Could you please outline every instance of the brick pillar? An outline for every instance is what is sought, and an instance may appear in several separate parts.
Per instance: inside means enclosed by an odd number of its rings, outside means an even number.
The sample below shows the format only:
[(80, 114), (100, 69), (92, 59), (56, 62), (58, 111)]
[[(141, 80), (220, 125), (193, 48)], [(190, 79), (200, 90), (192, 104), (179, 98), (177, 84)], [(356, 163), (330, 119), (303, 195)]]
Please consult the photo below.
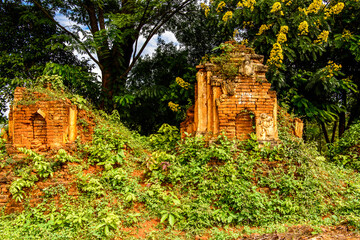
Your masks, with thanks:
[(219, 86), (215, 86), (211, 89), (213, 89), (213, 121), (214, 125), (213, 130), (214, 134), (219, 134), (220, 131), (219, 126), (219, 120), (218, 107), (216, 105), (216, 99), (219, 99), (222, 93), (221, 88)]
[(207, 81), (207, 132), (215, 133), (214, 132), (213, 115), (213, 109), (215, 105), (213, 103), (213, 93), (210, 79), (211, 79), (212, 72), (211, 71), (207, 71), (207, 77), (206, 75)]
[(206, 79), (207, 73), (203, 70), (205, 69), (199, 69), (199, 70), (196, 76), (197, 78), (197, 87), (198, 85), (197, 92), (198, 92), (197, 99), (197, 111), (198, 119), (197, 117), (198, 122), (197, 129), (197, 134), (202, 134), (206, 132), (207, 128), (207, 81), (207, 77)]
[(9, 131), (8, 129), (9, 137), (9, 141), (12, 143), (14, 143), (14, 137), (13, 139), (14, 135), (14, 108), (15, 108), (14, 106), (10, 106), (9, 121)]
[(193, 131), (195, 132), (197, 131), (198, 121), (198, 97), (197, 99), (198, 93), (198, 83), (196, 83), (195, 86), (195, 96), (194, 111), (194, 127)]
[(275, 96), (274, 101), (273, 113), (274, 125), (274, 140), (278, 140), (278, 136), (277, 123), (277, 99)]
[(77, 110), (76, 106), (71, 106), (69, 110), (69, 142), (72, 142), (76, 140), (77, 130), (76, 126), (77, 118)]

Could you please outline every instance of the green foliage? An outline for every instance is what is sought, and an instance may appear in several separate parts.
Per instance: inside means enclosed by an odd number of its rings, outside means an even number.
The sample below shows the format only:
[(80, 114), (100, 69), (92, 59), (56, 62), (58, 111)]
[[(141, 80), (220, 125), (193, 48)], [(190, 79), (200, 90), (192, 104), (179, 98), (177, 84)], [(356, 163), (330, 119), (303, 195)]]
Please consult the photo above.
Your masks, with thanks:
[(18, 150), (23, 153), (27, 155), (27, 159), (31, 161), (31, 164), (34, 172), (36, 172), (39, 177), (42, 178), (46, 178), (50, 176), (52, 177), (53, 176), (53, 172), (54, 162), (51, 162), (47, 160), (44, 156), (37, 153), (29, 149), (23, 148), (19, 148)]
[[(178, 125), (184, 119), (186, 110), (193, 104), (194, 87), (196, 71), (195, 67), (204, 55), (211, 52), (212, 49), (230, 38), (233, 32), (232, 25), (225, 29), (217, 23), (217, 18), (205, 17), (201, 11), (199, 5), (195, 0), (184, 9), (185, 14), (174, 15), (166, 24), (165, 29), (169, 29), (175, 36), (179, 43), (165, 43), (159, 36), (157, 50), (150, 56), (141, 57), (133, 68), (129, 77), (128, 83), (131, 91), (117, 96), (118, 104), (123, 103), (119, 110), (125, 125), (145, 135), (153, 134), (164, 123), (168, 123), (171, 125)], [(191, 85), (184, 88), (175, 81), (178, 76)], [(177, 111), (173, 111), (168, 107), (169, 101), (178, 105)]]
[[(2, 159), (3, 161), (8, 157), (8, 153), (7, 155), (5, 144), (6, 144), (6, 140), (1, 137), (3, 136), (0, 136), (0, 159)], [(1, 166), (4, 164), (2, 163), (4, 162), (0, 161)]]
[(329, 145), (328, 154), (330, 160), (335, 162), (337, 165), (354, 169), (358, 171), (360, 170), (360, 150), (359, 146), (360, 142), (360, 123), (356, 123), (349, 128), (338, 142)]
[(168, 151), (174, 148), (179, 140), (180, 140), (180, 136), (178, 128), (174, 126), (169, 126), (171, 125), (164, 123), (159, 129), (156, 134), (152, 134), (149, 138), (149, 140), (151, 144), (154, 149), (162, 149), (166, 151)]
[(107, 237), (111, 237), (113, 235), (112, 230), (116, 230), (120, 222), (119, 216), (112, 212), (110, 208), (106, 208), (101, 211), (98, 214), (100, 222), (100, 224), (96, 226), (96, 230), (99, 231), (100, 231), (101, 235), (103, 235)]
[[(74, 100), (72, 99), (73, 102), (78, 105), (84, 105), (85, 99), (91, 102), (92, 104), (97, 105), (99, 101), (99, 97), (101, 94), (100, 89), (100, 85), (95, 75), (95, 74), (89, 72), (85, 67), (81, 66), (77, 66), (66, 64), (60, 64), (51, 62), (47, 62), (45, 66), (43, 73), (46, 76), (42, 76), (43, 78), (46, 77), (60, 76), (62, 81), (63, 86), (61, 86), (61, 89), (67, 88), (68, 92), (71, 92), (74, 96)], [(54, 84), (52, 80), (51, 84), (54, 88)]]
[(59, 149), (57, 155), (55, 157), (58, 161), (62, 163), (69, 162), (80, 162), (80, 160), (75, 157), (74, 157), (66, 152), (67, 151), (63, 149)]
[[(226, 29), (229, 24), (236, 24), (234, 30), (238, 30), (235, 39), (246, 43), (255, 49), (256, 53), (265, 55), (265, 62), (269, 67), (267, 77), (276, 91), (280, 102), (286, 102), (294, 113), (303, 118), (320, 123), (327, 123), (336, 122), (345, 112), (349, 117), (349, 125), (353, 124), (355, 120), (359, 119), (359, 94), (357, 90), (360, 82), (357, 72), (359, 64), (359, 47), (358, 42), (360, 31), (359, 27), (355, 24), (355, 19), (359, 17), (359, 10), (360, 6), (357, 1), (352, 0), (320, 1), (309, 0), (305, 1), (248, 1), (216, 0), (207, 5), (203, 5), (206, 14), (211, 18), (217, 16), (219, 23)], [(339, 121), (340, 135), (345, 127), (345, 121)]]
[[(158, 218), (160, 223), (156, 226), (157, 230), (148, 234), (145, 238), (192, 239), (197, 235), (207, 232), (212, 239), (230, 239), (255, 232), (263, 233), (286, 230), (285, 225), (306, 224), (312, 225), (315, 232), (319, 230), (316, 226), (346, 223), (359, 229), (358, 214), (359, 216), (360, 177), (357, 172), (340, 168), (329, 162), (317, 152), (315, 144), (305, 144), (302, 140), (293, 138), (284, 122), (284, 117), (279, 113), (279, 135), (281, 143), (272, 147), (266, 143), (260, 147), (255, 135), (245, 142), (230, 140), (221, 135), (210, 143), (202, 137), (189, 137), (179, 141), (177, 129), (168, 125), (164, 126), (158, 134), (152, 136), (151, 144), (153, 151), (143, 149), (145, 138), (136, 136), (127, 130), (119, 121), (119, 114), (115, 112), (111, 116), (99, 111), (103, 118), (95, 116), (97, 127), (93, 136), (93, 141), (86, 143), (77, 142), (77, 150), (70, 153), (61, 148), (57, 154), (51, 157), (39, 155), (29, 150), (21, 149), (29, 157), (15, 167), (14, 172), (20, 177), (11, 184), (10, 191), (17, 200), (24, 202), (25, 211), (8, 216), (0, 213), (0, 227), (4, 239), (36, 238), (49, 239), (132, 239), (137, 238), (122, 229), (138, 229), (151, 219)], [(61, 168), (61, 173), (67, 169), (69, 174), (76, 182), (79, 193), (75, 196), (70, 195), (70, 186), (56, 182), (57, 173), (53, 178), (54, 184), (42, 190), (44, 194), (42, 203), (30, 208), (24, 200), (28, 188), (32, 188), (38, 179), (48, 177), (66, 164), (68, 168)], [(236, 228), (244, 227), (241, 232), (230, 232), (226, 230), (228, 226)], [(352, 135), (353, 143), (357, 143), (356, 137)], [(184, 231), (186, 236), (178, 235), (180, 231)], [(47, 167), (35, 167), (36, 162), (41, 166)]]
[[(203, 139), (195, 138), (186, 138), (175, 150), (171, 151), (172, 155), (161, 153), (164, 158), (168, 155), (173, 156), (170, 163), (166, 168), (156, 167), (150, 169), (149, 181), (155, 184), (161, 184), (165, 186), (153, 185), (147, 192), (147, 196), (143, 199), (151, 211), (157, 212), (165, 223), (167, 219), (170, 225), (176, 221), (176, 226), (181, 229), (189, 229), (231, 224), (265, 226), (273, 222), (281, 223), (290, 222), (305, 222), (311, 220), (321, 221), (321, 217), (330, 212), (345, 220), (353, 213), (357, 212), (356, 208), (352, 203), (357, 198), (345, 189), (343, 183), (348, 181), (347, 172), (328, 164), (323, 157), (316, 152), (315, 147), (292, 139), (283, 138), (284, 143), (272, 148), (266, 146), (259, 148), (255, 138), (244, 144), (229, 141), (221, 136), (215, 143), (207, 147)], [(174, 192), (180, 204), (176, 206), (165, 200), (165, 196), (173, 196)], [(347, 208), (325, 204), (330, 202), (341, 202)], [(353, 183), (359, 186), (359, 177)], [(170, 224), (170, 214), (173, 216)], [(157, 196), (157, 200), (152, 199)]]
[[(0, 27), (0, 117), (0, 122), (4, 122), (6, 118), (5, 114), (8, 104), (13, 100), (13, 91), (18, 86), (30, 86), (34, 83), (36, 78), (42, 75), (45, 68), (46, 63), (51, 61), (59, 65), (66, 64), (74, 66), (81, 66), (85, 69), (88, 69), (88, 64), (84, 61), (79, 61), (73, 53), (61, 47), (54, 48), (54, 46), (63, 46), (66, 40), (61, 35), (55, 24), (50, 20), (44, 16), (41, 10), (31, 4), (20, 1), (7, 1), (1, 3), (0, 10), (0, 22), (2, 23)], [(49, 12), (50, 16), (54, 16), (54, 12)]]
[(210, 57), (211, 62), (216, 64), (220, 67), (219, 72), (223, 79), (227, 79), (232, 80), (238, 75), (239, 63), (231, 63), (230, 61), (230, 57), (229, 53), (233, 51), (234, 47), (232, 44), (226, 43), (221, 43), (218, 47), (214, 48), (213, 51), (220, 50), (223, 52), (219, 55)]
[(43, 88), (50, 87), (58, 91), (65, 90), (65, 85), (64, 87), (63, 81), (61, 77), (57, 75), (51, 75), (49, 76), (47, 75), (43, 75), (37, 78), (35, 84), (38, 85)]
[[(160, 40), (158, 47), (152, 56), (146, 56), (141, 58), (132, 70), (128, 80), (129, 86), (129, 91), (114, 98), (115, 102), (119, 105), (119, 111), (125, 124), (131, 128), (147, 135), (153, 133), (165, 122), (172, 125), (176, 125), (183, 120), (185, 112), (191, 103), (194, 94), (193, 87), (195, 80), (196, 71), (193, 65), (188, 62), (188, 52), (178, 48), (172, 43), (166, 44)], [(180, 77), (191, 85), (185, 88), (180, 86), (176, 81), (176, 77)], [(170, 101), (180, 105), (179, 111), (172, 111), (168, 105)]]
[(26, 155), (26, 158), (23, 160), (26, 162), (25, 166), (21, 167), (17, 170), (18, 174), (20, 177), (11, 183), (10, 192), (13, 198), (17, 201), (22, 201), (25, 196), (25, 192), (22, 188), (29, 188), (35, 185), (35, 184), (39, 179), (45, 179), (49, 177), (53, 177), (53, 174), (58, 166), (67, 162), (79, 162), (78, 159), (68, 154), (64, 149), (60, 149), (56, 155), (52, 158), (46, 158), (45, 156), (35, 152), (29, 149), (23, 148), (19, 148), (18, 150)]
[(91, 195), (92, 194), (94, 194), (96, 196), (101, 196), (105, 194), (104, 188), (99, 178), (97, 178), (94, 176), (90, 174), (84, 175), (81, 173), (79, 173), (77, 177), (78, 177), (78, 183), (77, 185), (80, 190), (85, 192)]
[[(113, 239), (116, 229), (121, 224), (120, 217), (125, 215), (120, 208), (112, 208), (106, 207), (104, 201), (100, 201), (96, 205), (90, 204), (88, 200), (83, 198), (78, 199), (78, 204), (74, 205), (74, 201), (62, 194), (61, 200), (65, 205), (60, 208), (52, 201), (42, 203), (37, 206), (32, 208), (28, 207), (21, 213), (9, 215), (0, 215), (0, 224), (2, 231), (2, 235), (3, 239), (18, 239), (22, 238), (29, 239), (36, 239), (38, 238), (47, 239)], [(7, 224), (11, 222), (13, 224)]]
[(24, 198), (25, 192), (23, 188), (29, 188), (35, 185), (35, 181), (38, 181), (38, 178), (35, 176), (37, 175), (25, 175), (27, 176), (18, 179), (12, 182), (9, 190), (12, 195), (12, 196), (16, 201), (21, 202)]

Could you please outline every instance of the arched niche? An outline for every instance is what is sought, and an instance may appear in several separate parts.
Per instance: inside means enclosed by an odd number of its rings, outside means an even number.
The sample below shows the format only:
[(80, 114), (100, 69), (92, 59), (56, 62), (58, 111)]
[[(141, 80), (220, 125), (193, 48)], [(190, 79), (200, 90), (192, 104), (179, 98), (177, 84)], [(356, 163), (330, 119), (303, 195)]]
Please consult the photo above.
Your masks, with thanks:
[(249, 134), (255, 132), (255, 116), (252, 112), (245, 109), (236, 115), (235, 122), (235, 130), (236, 138), (240, 140), (244, 140), (249, 139)]
[(32, 119), (33, 133), (33, 140), (35, 140), (40, 143), (45, 144), (47, 143), (47, 126), (45, 118), (42, 115), (37, 112), (33, 115)]

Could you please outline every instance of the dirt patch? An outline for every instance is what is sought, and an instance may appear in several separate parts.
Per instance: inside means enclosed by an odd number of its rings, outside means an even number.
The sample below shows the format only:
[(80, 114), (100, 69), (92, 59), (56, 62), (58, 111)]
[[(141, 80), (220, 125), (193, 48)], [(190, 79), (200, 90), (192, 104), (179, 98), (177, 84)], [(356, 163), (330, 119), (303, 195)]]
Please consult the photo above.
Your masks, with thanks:
[(155, 226), (156, 227), (160, 222), (160, 219), (158, 218), (154, 218), (156, 219), (152, 219), (142, 222), (140, 222), (136, 227), (122, 228), (121, 230), (124, 232), (137, 239), (141, 239), (145, 238), (148, 234), (156, 230)]

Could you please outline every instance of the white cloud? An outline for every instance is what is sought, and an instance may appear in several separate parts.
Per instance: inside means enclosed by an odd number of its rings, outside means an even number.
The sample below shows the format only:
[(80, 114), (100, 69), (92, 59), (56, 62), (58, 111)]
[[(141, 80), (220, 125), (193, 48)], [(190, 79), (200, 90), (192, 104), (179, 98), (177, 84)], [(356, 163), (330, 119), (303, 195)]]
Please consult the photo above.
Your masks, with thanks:
[[(157, 40), (159, 36), (158, 34), (155, 34), (149, 42), (141, 55), (141, 56), (150, 55), (150, 56), (154, 53), (156, 48), (157, 48)], [(178, 45), (178, 42), (174, 34), (175, 33), (173, 33), (169, 31), (166, 31), (160, 35), (162, 40), (163, 40), (167, 43), (173, 42), (176, 45)], [(143, 45), (146, 39), (142, 36), (140, 36), (138, 43), (137, 51), (139, 51)], [(134, 47), (135, 49), (135, 44)]]
[(164, 39), (165, 42), (172, 42), (176, 44), (177, 46), (178, 44), (178, 42), (176, 38), (174, 33), (169, 31), (167, 31), (161, 35), (161, 38)]
[[(66, 29), (70, 30), (72, 26), (77, 25), (77, 23), (73, 21), (72, 21), (68, 18), (65, 16), (61, 14), (57, 13), (54, 18), (60, 25), (65, 27)], [(87, 29), (87, 27), (85, 26), (83, 26), (83, 29)]]

